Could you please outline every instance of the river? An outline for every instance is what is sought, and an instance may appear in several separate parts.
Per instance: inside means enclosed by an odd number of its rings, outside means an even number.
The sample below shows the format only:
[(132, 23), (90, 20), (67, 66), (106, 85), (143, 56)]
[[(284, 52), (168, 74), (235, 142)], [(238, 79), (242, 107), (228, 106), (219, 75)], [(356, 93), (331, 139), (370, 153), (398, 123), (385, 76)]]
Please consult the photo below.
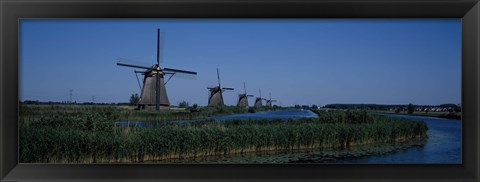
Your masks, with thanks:
[[(462, 124), (461, 120), (456, 120), (441, 118), (418, 116), (412, 116), (392, 114), (383, 114), (390, 117), (398, 117), (424, 121), (427, 125), (429, 129), (427, 133), (428, 138), (425, 140), (393, 145), (378, 145), (364, 146), (341, 150), (330, 150), (312, 151), (308, 150), (298, 151), (280, 151), (255, 153), (237, 154), (225, 156), (213, 156), (190, 159), (163, 161), (169, 163), (263, 163), (333, 163), (378, 164), (461, 164), (461, 128)], [(221, 120), (257, 118), (299, 118), (318, 117), (316, 114), (308, 110), (285, 110), (283, 111), (277, 111), (263, 112), (225, 116), (217, 116), (211, 117), (208, 119)], [(142, 126), (144, 122), (139, 122), (134, 124)], [(192, 122), (190, 121), (178, 121), (181, 122)]]
[(429, 129), (427, 132), (428, 138), (422, 147), (412, 147), (386, 155), (378, 155), (354, 159), (348, 160), (340, 160), (339, 163), (378, 163), (382, 164), (389, 163), (411, 163), (416, 164), (420, 163), (435, 164), (462, 164), (461, 149), (462, 144), (461, 129), (462, 124), (461, 120), (457, 120), (422, 116), (412, 116), (391, 114), (387, 114), (387, 116), (394, 117), (398, 117), (424, 121), (427, 125)]

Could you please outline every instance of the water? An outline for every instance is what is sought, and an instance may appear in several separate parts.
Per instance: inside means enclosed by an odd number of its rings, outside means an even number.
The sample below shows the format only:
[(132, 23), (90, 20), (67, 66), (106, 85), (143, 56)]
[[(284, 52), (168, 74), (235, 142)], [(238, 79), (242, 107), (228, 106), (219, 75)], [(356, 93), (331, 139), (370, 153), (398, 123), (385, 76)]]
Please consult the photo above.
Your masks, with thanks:
[(382, 164), (387, 163), (407, 163), (450, 164), (462, 164), (461, 151), (462, 140), (461, 135), (461, 128), (462, 124), (461, 120), (457, 120), (422, 116), (409, 116), (403, 115), (387, 114), (387, 116), (394, 117), (398, 117), (424, 121), (427, 125), (429, 129), (427, 132), (428, 138), (423, 147), (413, 147), (387, 155), (383, 155), (373, 156), (349, 160), (340, 160), (339, 163), (378, 163)]
[[(309, 110), (303, 110), (299, 109), (297, 110), (284, 110), (272, 111), (252, 113), (241, 114), (237, 114), (225, 116), (217, 116), (207, 117), (206, 120), (227, 121), (235, 119), (289, 119), (310, 118), (314, 118), (318, 117), (318, 115)], [(114, 123), (124, 126), (128, 126), (149, 127), (156, 126), (163, 122), (155, 122), (133, 121), (119, 121)], [(200, 120), (179, 120), (170, 122), (177, 122), (181, 123), (198, 121)]]
[(224, 120), (241, 119), (289, 119), (310, 118), (316, 118), (319, 116), (318, 115), (309, 110), (303, 110), (297, 109), (299, 110), (283, 110), (275, 111), (261, 112), (255, 113), (239, 114), (224, 116), (216, 116), (210, 117), (207, 119), (221, 120), (226, 121)]

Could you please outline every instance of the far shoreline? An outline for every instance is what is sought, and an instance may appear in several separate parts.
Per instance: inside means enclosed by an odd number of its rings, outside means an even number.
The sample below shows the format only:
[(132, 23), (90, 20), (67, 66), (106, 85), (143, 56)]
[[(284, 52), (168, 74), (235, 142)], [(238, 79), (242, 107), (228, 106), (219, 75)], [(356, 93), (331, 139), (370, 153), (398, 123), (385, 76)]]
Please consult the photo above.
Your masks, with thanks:
[(401, 112), (397, 113), (392, 111), (374, 110), (373, 111), (373, 112), (387, 114), (394, 114), (412, 116), (422, 116), (440, 118), (457, 120), (461, 120), (461, 113), (457, 113), (439, 112), (431, 112), (427, 113), (423, 112), (419, 113), (420, 112), (415, 112), (411, 114), (405, 112)]

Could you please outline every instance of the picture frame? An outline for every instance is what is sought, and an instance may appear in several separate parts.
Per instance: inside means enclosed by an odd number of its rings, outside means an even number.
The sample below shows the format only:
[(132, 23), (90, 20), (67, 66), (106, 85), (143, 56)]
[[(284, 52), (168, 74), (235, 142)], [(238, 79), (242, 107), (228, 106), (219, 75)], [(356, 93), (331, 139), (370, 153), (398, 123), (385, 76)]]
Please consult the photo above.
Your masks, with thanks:
[[(89, 1), (68, 0), (64, 1), (13, 1), (1, 0), (0, 5), (1, 33), (0, 91), (0, 181), (100, 181), (266, 181), (416, 181), (477, 181), (480, 175), (479, 160), (479, 124), (480, 114), (478, 106), (480, 101), (479, 93), (480, 47), (480, 4), (478, 0), (354, 0), (344, 0), (333, 1), (325, 0), (285, 1), (275, 0), (264, 0), (260, 1), (246, 0), (237, 1), (233, 0), (171, 1)], [(19, 48), (18, 44), (19, 20), (25, 18), (249, 18), (386, 18), (462, 18), (462, 140), (462, 164), (397, 164), (393, 165), (381, 164), (291, 164), (287, 165), (277, 164), (176, 164), (18, 164), (18, 112)]]

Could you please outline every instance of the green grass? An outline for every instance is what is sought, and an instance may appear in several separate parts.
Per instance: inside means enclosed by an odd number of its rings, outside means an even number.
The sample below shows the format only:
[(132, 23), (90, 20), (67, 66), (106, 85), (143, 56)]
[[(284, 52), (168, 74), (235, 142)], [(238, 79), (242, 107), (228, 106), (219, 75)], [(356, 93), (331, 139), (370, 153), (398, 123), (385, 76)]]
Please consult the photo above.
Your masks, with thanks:
[(324, 149), (347, 148), (351, 146), (375, 143), (393, 143), (424, 138), (428, 129), (423, 122), (397, 118), (393, 118), (361, 112), (345, 112), (341, 111), (329, 112), (316, 111), (321, 117), (292, 120), (236, 120), (227, 122), (217, 121), (203, 121), (180, 124), (166, 122), (156, 127), (146, 128), (128, 127), (115, 125), (114, 121), (122, 118), (125, 111), (114, 107), (84, 107), (73, 109), (43, 107), (33, 109), (28, 107), (21, 107), (20, 122), (20, 163), (95, 163), (126, 162), (137, 162), (215, 155), (226, 155), (230, 154), (271, 150), (294, 150), (310, 148), (315, 149)]

